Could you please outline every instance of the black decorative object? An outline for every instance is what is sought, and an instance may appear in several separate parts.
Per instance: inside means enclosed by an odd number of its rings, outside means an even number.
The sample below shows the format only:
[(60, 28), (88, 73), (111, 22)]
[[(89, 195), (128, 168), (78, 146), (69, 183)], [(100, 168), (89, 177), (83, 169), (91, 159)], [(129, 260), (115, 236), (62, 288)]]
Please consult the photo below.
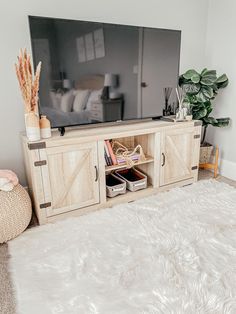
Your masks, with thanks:
[(58, 130), (60, 132), (60, 136), (64, 136), (65, 132), (65, 127), (59, 127)]
[(165, 109), (163, 109), (163, 116), (166, 116), (171, 115), (172, 111), (171, 113), (172, 109), (171, 111), (171, 105), (169, 105), (169, 100), (172, 90), (172, 88), (171, 87), (168, 87), (163, 89), (164, 91), (165, 105)]

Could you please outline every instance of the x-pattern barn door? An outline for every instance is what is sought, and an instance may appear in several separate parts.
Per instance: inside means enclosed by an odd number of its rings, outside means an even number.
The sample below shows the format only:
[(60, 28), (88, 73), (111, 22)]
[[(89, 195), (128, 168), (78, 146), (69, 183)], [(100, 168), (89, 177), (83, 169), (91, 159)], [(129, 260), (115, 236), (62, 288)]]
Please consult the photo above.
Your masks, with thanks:
[(42, 175), (44, 182), (45, 189), (44, 193), (46, 198), (45, 202), (52, 203), (47, 209), (48, 216), (51, 216), (75, 209), (88, 206), (99, 203), (98, 165), (97, 148), (97, 142), (92, 143), (88, 143), (77, 145), (72, 145), (48, 148), (41, 152), (41, 159), (45, 159), (47, 164)]
[(160, 184), (162, 186), (187, 179), (192, 178), (194, 174), (193, 171), (193, 162), (194, 140), (194, 128), (186, 128), (188, 129), (176, 130), (162, 133), (162, 146), (161, 150), (162, 154), (162, 162)]

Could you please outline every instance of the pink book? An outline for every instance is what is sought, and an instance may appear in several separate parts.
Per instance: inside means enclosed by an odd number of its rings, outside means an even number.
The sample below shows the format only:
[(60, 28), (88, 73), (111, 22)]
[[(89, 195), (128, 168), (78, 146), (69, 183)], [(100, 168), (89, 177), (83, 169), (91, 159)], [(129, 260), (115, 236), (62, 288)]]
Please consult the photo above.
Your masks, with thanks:
[(117, 161), (113, 151), (110, 143), (109, 140), (106, 140), (105, 142), (107, 146), (110, 156), (112, 160), (113, 165), (117, 165)]

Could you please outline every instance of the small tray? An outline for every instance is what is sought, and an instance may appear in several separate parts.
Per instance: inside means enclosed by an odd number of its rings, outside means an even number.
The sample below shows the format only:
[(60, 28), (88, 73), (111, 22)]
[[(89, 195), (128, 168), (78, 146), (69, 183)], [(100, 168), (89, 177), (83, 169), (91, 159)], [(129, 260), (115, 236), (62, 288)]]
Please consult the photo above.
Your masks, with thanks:
[(127, 186), (127, 189), (133, 192), (138, 190), (147, 188), (147, 176), (138, 170), (133, 167), (134, 168), (119, 170), (118, 169), (115, 173), (115, 174), (125, 181)]
[(114, 197), (120, 194), (125, 194), (126, 192), (126, 182), (121, 178), (112, 173), (107, 175), (106, 176), (106, 193), (108, 197)]

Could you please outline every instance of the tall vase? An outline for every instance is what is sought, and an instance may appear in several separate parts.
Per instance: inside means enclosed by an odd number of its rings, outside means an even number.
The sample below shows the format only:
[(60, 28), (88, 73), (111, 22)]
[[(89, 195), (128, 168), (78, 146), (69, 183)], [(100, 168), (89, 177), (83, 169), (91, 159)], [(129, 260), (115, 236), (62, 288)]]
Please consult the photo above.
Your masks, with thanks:
[(43, 138), (50, 138), (51, 136), (51, 126), (50, 122), (45, 115), (42, 115), (40, 121), (39, 120), (40, 127), (40, 131), (42, 139)]
[(40, 140), (40, 133), (39, 122), (39, 118), (37, 114), (34, 113), (36, 112), (31, 111), (25, 114), (25, 118), (26, 134), (29, 141), (36, 141)]

